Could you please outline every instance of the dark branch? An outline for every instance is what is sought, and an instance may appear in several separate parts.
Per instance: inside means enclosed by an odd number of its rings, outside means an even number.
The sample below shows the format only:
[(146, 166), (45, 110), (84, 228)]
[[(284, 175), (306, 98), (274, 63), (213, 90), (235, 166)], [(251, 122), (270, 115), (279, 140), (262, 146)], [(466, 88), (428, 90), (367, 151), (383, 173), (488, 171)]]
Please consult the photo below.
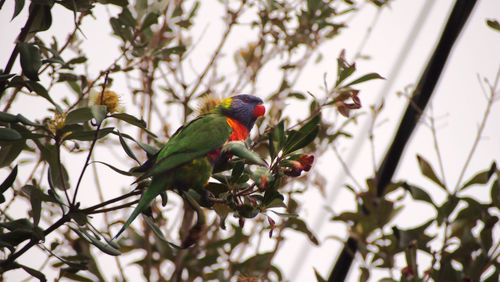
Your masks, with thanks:
[[(474, 7), (476, 0), (457, 0), (452, 11), (438, 44), (427, 65), (411, 97), (406, 110), (395, 137), (385, 156), (383, 161), (379, 168), (375, 178), (378, 196), (381, 197), (384, 193), (384, 189), (391, 181), (402, 155), (406, 145), (422, 114), (429, 100), (438, 81), (452, 48)], [(357, 250), (356, 239), (349, 237), (330, 274), (329, 281), (344, 281), (347, 274), (351, 266), (355, 254)]]

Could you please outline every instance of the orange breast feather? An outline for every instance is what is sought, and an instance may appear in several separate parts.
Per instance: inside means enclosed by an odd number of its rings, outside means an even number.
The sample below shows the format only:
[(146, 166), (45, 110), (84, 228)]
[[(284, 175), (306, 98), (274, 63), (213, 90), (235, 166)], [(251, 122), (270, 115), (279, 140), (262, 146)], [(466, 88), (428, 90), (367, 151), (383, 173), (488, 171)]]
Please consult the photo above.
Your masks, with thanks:
[(229, 141), (245, 141), (248, 137), (249, 132), (247, 128), (236, 120), (230, 118), (226, 118), (227, 122), (231, 127), (233, 131), (229, 139)]

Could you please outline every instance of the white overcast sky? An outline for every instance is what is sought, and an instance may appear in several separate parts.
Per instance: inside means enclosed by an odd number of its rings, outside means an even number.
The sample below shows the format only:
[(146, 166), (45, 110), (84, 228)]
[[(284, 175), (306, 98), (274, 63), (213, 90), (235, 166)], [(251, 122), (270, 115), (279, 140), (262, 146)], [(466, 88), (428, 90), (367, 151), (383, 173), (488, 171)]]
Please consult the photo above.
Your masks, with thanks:
[[(362, 52), (372, 59), (357, 61), (358, 74), (376, 71), (388, 80), (370, 82), (361, 86), (361, 98), (364, 105), (375, 104), (386, 82), (393, 84), (385, 93), (385, 110), (380, 118), (381, 123), (376, 130), (375, 140), (377, 161), (382, 158), (406, 106), (406, 98), (396, 96), (396, 92), (415, 84), (441, 32), (454, 1), (412, 1), (396, 0), (388, 7), (383, 9)], [(500, 0), (479, 0), (454, 48), (430, 103), (437, 121), (439, 145), (443, 156), (447, 182), (453, 187), (472, 144), (486, 105), (477, 76), (485, 77), (492, 81), (500, 68), (500, 33), (486, 26), (486, 19), (500, 19)], [(288, 239), (274, 261), (282, 270), (285, 277), (291, 281), (314, 281), (313, 266), (326, 278), (341, 247), (340, 243), (327, 237), (333, 235), (346, 238), (346, 227), (341, 224), (333, 224), (327, 220), (332, 216), (326, 211), (323, 196), (315, 189), (302, 196), (303, 207), (299, 214), (316, 232), (322, 244), (318, 247), (309, 244), (305, 236), (291, 232), (284, 233)], [(336, 65), (335, 59), (341, 49), (347, 49), (347, 57), (351, 58), (358, 49), (378, 10), (371, 5), (364, 5), (363, 9), (351, 20), (349, 28), (340, 36), (320, 48), (324, 58), (319, 64), (309, 64), (296, 89), (302, 91), (320, 92), (324, 73), (334, 78)], [(89, 70), (95, 74), (100, 70), (108, 66), (117, 54), (117, 40), (110, 35), (107, 10), (99, 8), (94, 11), (96, 19), (87, 18), (82, 29), (87, 39), (84, 47), (92, 64)], [(427, 188), (437, 203), (443, 201), (444, 194), (419, 173), (415, 154), (421, 154), (437, 168), (437, 160), (429, 128), (420, 123), (409, 144), (394, 179), (406, 179)], [(345, 176), (333, 153), (319, 157), (314, 168), (328, 175), (328, 183), (325, 188), (331, 200), (331, 208), (337, 213), (354, 208), (353, 195), (339, 188), (345, 183), (352, 183)], [(483, 138), (466, 174), (465, 180), (479, 170), (487, 168), (492, 160), (500, 160), (500, 104), (493, 107)], [(223, 27), (217, 16), (221, 14), (218, 4), (212, 5), (207, 1), (202, 1), (200, 10), (199, 25), (207, 30), (199, 44), (204, 46), (200, 52), (200, 60), (204, 60), (217, 43)], [(6, 1), (0, 15), (0, 68), (6, 65), (14, 40), (26, 18), (26, 11), (10, 23), (14, 1)], [(366, 141), (359, 147), (353, 148), (355, 141), (340, 142), (339, 150), (346, 159), (353, 149), (356, 153), (352, 167), (358, 182), (363, 183), (365, 178), (371, 175), (370, 151)], [(433, 213), (425, 204), (414, 203), (407, 205), (396, 221), (402, 228), (414, 226), (427, 220)], [(62, 39), (72, 28), (72, 13), (60, 8), (54, 11), (54, 21), (50, 31), (41, 34), (46, 38), (54, 32)], [(20, 99), (10, 111), (14, 113), (20, 112), (32, 119), (45, 115), (48, 105), (39, 103), (40, 99)], [(416, 23), (421, 27), (410, 48), (405, 49), (404, 63), (396, 75), (390, 76), (396, 60)], [(231, 34), (226, 48), (231, 49), (248, 40), (244, 26), (241, 31)], [(256, 95), (270, 88), (275, 89), (276, 78), (271, 74), (261, 79)], [(44, 255), (34, 253), (22, 257), (24, 263), (36, 266)], [(425, 4), (430, 10), (424, 21), (415, 22)], [(5, 277), (14, 281), (25, 277), (23, 272), (13, 272)], [(112, 179), (114, 185), (126, 186), (130, 179)], [(473, 196), (482, 199), (488, 199), (486, 193), (477, 193), (479, 189), (471, 189)], [(114, 83), (118, 91), (127, 92), (126, 86)], [(358, 273), (351, 273), (349, 281), (357, 281)], [(1, 169), (0, 180), (7, 176), (8, 170)], [(83, 159), (70, 159), (76, 163), (83, 163)], [(108, 265), (114, 269), (114, 262), (110, 259)], [(366, 119), (360, 119), (359, 130)], [(363, 136), (354, 129), (354, 136)], [(379, 278), (387, 272), (377, 273)], [(233, 60), (230, 53), (227, 59)], [(292, 116), (294, 108), (290, 106)]]

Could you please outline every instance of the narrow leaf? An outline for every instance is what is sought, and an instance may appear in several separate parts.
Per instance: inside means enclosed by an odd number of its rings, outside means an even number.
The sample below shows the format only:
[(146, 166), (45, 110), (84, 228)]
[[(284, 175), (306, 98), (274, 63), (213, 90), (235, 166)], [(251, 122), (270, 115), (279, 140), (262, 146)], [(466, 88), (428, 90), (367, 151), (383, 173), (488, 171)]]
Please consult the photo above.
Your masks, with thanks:
[(478, 184), (481, 185), (487, 184), (490, 178), (493, 174), (496, 169), (496, 165), (494, 162), (490, 168), (490, 169), (480, 172), (475, 175), (468, 181), (463, 185), (460, 187), (459, 191), (461, 191), (472, 185)]
[(496, 20), (488, 19), (486, 22), (489, 27), (497, 31), (500, 31), (500, 23)]
[(284, 125), (284, 121), (280, 121), (273, 129), (269, 134), (269, 148), (270, 154), (272, 159), (274, 159), (281, 150), (283, 146), (285, 139)]
[(41, 272), (37, 270), (24, 265), (21, 265), (21, 268), (32, 276), (36, 278), (40, 281), (42, 282), (47, 280), (44, 274)]
[(8, 144), (10, 145), (1, 146), (0, 149), (0, 167), (4, 167), (10, 165), (17, 157), (22, 151), (24, 149), (25, 145), (25, 141), (20, 142), (15, 142)]
[(385, 78), (376, 73), (370, 73), (365, 75), (345, 85), (344, 87), (348, 87), (357, 84), (367, 81), (375, 79), (385, 79)]
[(326, 282), (328, 281), (324, 279), (319, 273), (316, 269), (316, 268), (313, 267), (314, 272), (317, 282)]
[(122, 147), (128, 156), (133, 159), (139, 164), (140, 164), (140, 162), (125, 141), (123, 137), (119, 131), (117, 131), (119, 137), (120, 143), (122, 146)]
[(317, 115), (308, 122), (297, 131), (290, 131), (287, 139), (283, 148), (283, 153), (288, 154), (295, 151), (300, 149), (306, 146), (314, 140), (319, 132), (319, 128), (318, 124), (320, 120), (320, 115)]
[(316, 245), (319, 245), (319, 242), (315, 235), (312, 232), (307, 226), (305, 222), (299, 218), (290, 218), (286, 221), (286, 225), (291, 228), (295, 230), (303, 233), (306, 234), (311, 242)]
[(82, 107), (84, 108), (79, 108), (72, 111), (67, 114), (66, 119), (66, 124), (73, 124), (82, 123), (88, 121), (94, 117), (93, 113), (89, 107)]
[(418, 155), (417, 154), (417, 158), (420, 169), (423, 175), (425, 176), (441, 187), (446, 191), (447, 191), (446, 187), (445, 186), (437, 176), (429, 162), (425, 160), (422, 156)]
[(262, 160), (258, 154), (246, 148), (245, 144), (242, 142), (236, 141), (232, 141), (234, 142), (228, 142), (222, 149), (222, 151), (231, 153), (232, 154), (244, 159), (252, 163), (257, 164), (262, 166), (266, 166), (266, 163)]
[[(0, 194), (1, 194), (3, 194), (8, 188), (12, 186), (13, 182), (14, 182), (17, 175), (18, 170), (18, 166), (16, 165), (13, 170), (12, 170), (4, 181), (0, 185)], [(0, 203), (3, 203), (5, 200), (5, 198), (1, 195), (2, 196), (0, 199), (1, 199)]]
[(103, 164), (107, 166), (116, 172), (120, 174), (128, 176), (132, 176), (132, 174), (126, 171), (122, 170), (119, 169), (111, 165), (104, 162), (99, 161), (95, 161), (92, 163), (98, 163)]
[(17, 46), (20, 56), (21, 66), (24, 73), (30, 80), (37, 81), (39, 80), (38, 76), (38, 72), (42, 64), (41, 59), (40, 51), (35, 45), (21, 42), (18, 42)]
[[(94, 130), (91, 130), (87, 131), (83, 131), (73, 132), (65, 138), (68, 140), (72, 140), (73, 139), (83, 141), (91, 141), (95, 139), (96, 135), (96, 131)], [(114, 128), (112, 127), (107, 127), (99, 130), (98, 134), (97, 139), (100, 139), (104, 137), (110, 133), (113, 132)]]
[(150, 217), (143, 214), (142, 215), (142, 216), (144, 220), (151, 229), (156, 237), (162, 241), (168, 243), (168, 241), (164, 235), (160, 228)]
[(141, 119), (139, 119), (131, 115), (124, 113), (117, 113), (110, 116), (126, 122), (130, 124), (140, 128), (144, 130), (145, 132), (154, 137), (157, 138), (157, 136), (153, 133), (149, 131), (146, 127), (147, 125), (145, 121)]
[(282, 213), (271, 210), (271, 212), (272, 212), (281, 217), (288, 218), (297, 218), (298, 216), (298, 214), (288, 213)]
[(90, 243), (95, 246), (100, 250), (105, 253), (113, 256), (117, 256), (121, 254), (121, 252), (105, 242), (104, 242), (90, 234), (88, 232), (81, 228), (79, 230), (71, 228), (82, 238), (85, 239)]
[(32, 209), (32, 213), (33, 221), (34, 226), (38, 226), (40, 220), (41, 212), (42, 192), (38, 189), (34, 189), (30, 195), (30, 201)]
[(436, 206), (429, 194), (424, 190), (420, 188), (410, 184), (404, 183), (402, 186), (408, 191), (409, 191), (413, 199), (417, 200), (424, 201), (431, 204), (436, 207)]
[(63, 112), (61, 107), (51, 98), (48, 92), (45, 88), (45, 87), (40, 84), (40, 83), (32, 81), (26, 81), (28, 88), (29, 86), (30, 91), (34, 91), (34, 92), (47, 100), (52, 104), (54, 105), (57, 111), (57, 112), (61, 113)]
[(11, 21), (16, 17), (17, 17), (22, 10), (24, 6), (25, 2), (25, 0), (15, 0), (15, 6), (14, 13), (11, 19)]
[(17, 141), (22, 139), (22, 136), (15, 130), (9, 128), (5, 128), (4, 127), (0, 128), (0, 141), (9, 142)]
[(107, 116), (107, 106), (103, 105), (94, 105), (90, 107), (90, 110), (97, 123), (100, 124)]

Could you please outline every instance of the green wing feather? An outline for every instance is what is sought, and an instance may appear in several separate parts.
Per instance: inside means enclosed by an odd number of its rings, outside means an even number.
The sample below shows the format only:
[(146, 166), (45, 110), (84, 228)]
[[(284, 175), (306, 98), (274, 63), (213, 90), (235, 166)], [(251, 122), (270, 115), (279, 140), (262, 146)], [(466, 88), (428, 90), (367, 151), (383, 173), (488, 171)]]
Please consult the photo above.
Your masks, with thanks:
[(116, 234), (115, 239), (123, 232), (142, 211), (146, 207), (150, 204), (153, 199), (175, 182), (175, 173), (172, 173), (165, 177), (168, 172), (182, 165), (222, 147), (229, 138), (232, 132), (231, 128), (223, 115), (216, 113), (208, 113), (197, 118), (178, 130), (172, 137), (166, 145), (161, 149), (156, 158), (156, 162), (151, 169), (137, 180), (141, 180), (153, 176), (152, 182), (150, 186), (143, 194), (138, 204), (119, 232)]
[(141, 180), (153, 176), (158, 175), (194, 159), (205, 155), (216, 149), (221, 148), (229, 138), (232, 132), (232, 129), (227, 122), (225, 116), (215, 113), (203, 115), (192, 121), (185, 126), (181, 128), (176, 132), (165, 146), (161, 149), (156, 158), (156, 162), (149, 171), (138, 179)]

